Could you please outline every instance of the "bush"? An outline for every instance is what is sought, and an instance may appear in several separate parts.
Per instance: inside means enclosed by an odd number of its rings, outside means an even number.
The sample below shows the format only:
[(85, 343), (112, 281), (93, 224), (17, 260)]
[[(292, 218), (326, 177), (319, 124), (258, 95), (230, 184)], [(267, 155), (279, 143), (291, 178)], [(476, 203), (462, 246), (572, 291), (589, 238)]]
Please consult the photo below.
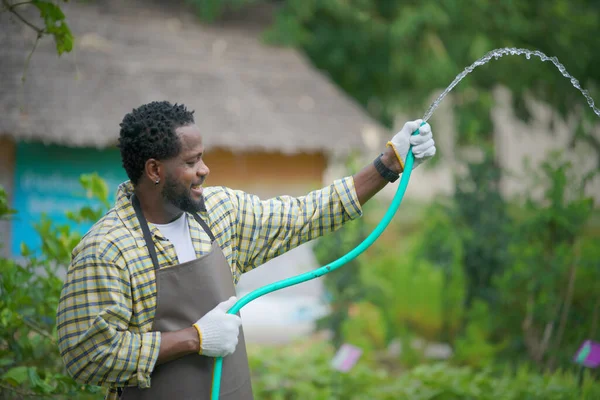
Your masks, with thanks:
[(331, 399), (360, 400), (475, 400), (591, 400), (600, 398), (600, 386), (587, 376), (579, 389), (576, 374), (564, 372), (542, 375), (523, 367), (516, 370), (495, 371), (491, 369), (478, 370), (468, 367), (458, 367), (443, 363), (425, 364), (400, 373), (393, 373), (383, 368), (377, 363), (362, 359), (347, 373), (340, 373), (330, 368), (330, 361), (334, 355), (334, 349), (330, 344), (319, 341), (313, 342), (305, 341), (281, 348), (250, 347), (249, 352), (255, 397), (262, 400)]
[(520, 213), (515, 226), (510, 249), (512, 263), (507, 266), (494, 282), (499, 294), (495, 332), (498, 340), (512, 337), (511, 349), (514, 354), (527, 354), (532, 361), (545, 368), (568, 365), (583, 340), (597, 336), (592, 321), (598, 317), (599, 309), (594, 304), (600, 290), (600, 252), (598, 248), (598, 238), (587, 234), (594, 209), (594, 201), (584, 193), (586, 179), (579, 179), (574, 175), (575, 167), (558, 154), (553, 154), (549, 159), (541, 164), (539, 170), (528, 174), (536, 184), (531, 185), (531, 190), (540, 189), (544, 197), (538, 200), (531, 194), (527, 194), (523, 205), (519, 207)]
[[(40, 254), (35, 254), (29, 249), (22, 245), (22, 261), (0, 257), (0, 398), (5, 399), (51, 398), (64, 399), (98, 399), (103, 397), (100, 388), (76, 383), (66, 372), (58, 350), (55, 320), (56, 311), (63, 282), (60, 276), (61, 268), (68, 264), (71, 251), (82, 237), (67, 226), (57, 226), (45, 216), (36, 226), (36, 230), (41, 236), (43, 244)], [(91, 196), (99, 199), (106, 205), (107, 190), (103, 181), (95, 175), (81, 177), (81, 183)], [(94, 221), (105, 211), (85, 208), (69, 215), (75, 222)], [(0, 185), (0, 218), (8, 218), (14, 213), (7, 204), (5, 191)]]
[[(415, 249), (380, 248), (380, 254), (369, 254), (363, 271), (369, 282), (380, 282), (382, 287), (397, 289), (384, 291), (389, 297), (378, 302), (386, 310), (397, 307), (397, 323), (390, 335), (400, 332), (403, 325), (425, 339), (446, 341), (454, 347), (454, 362), (475, 366), (487, 365), (490, 361), (535, 362), (540, 369), (566, 368), (572, 365), (572, 357), (584, 339), (595, 339), (599, 331), (600, 309), (600, 251), (597, 231), (593, 228), (594, 202), (584, 192), (585, 185), (597, 171), (582, 179), (574, 175), (576, 169), (559, 154), (551, 154), (535, 171), (525, 170), (531, 193), (524, 193), (524, 201), (510, 203), (501, 197), (498, 174), (490, 160), (470, 166), (468, 176), (458, 180), (454, 200), (447, 204), (440, 202), (427, 207), (422, 230), (416, 234)], [(423, 324), (427, 317), (440, 319), (440, 324)], [(440, 303), (439, 311), (426, 305), (425, 299), (432, 304)], [(437, 269), (441, 283), (434, 279)]]

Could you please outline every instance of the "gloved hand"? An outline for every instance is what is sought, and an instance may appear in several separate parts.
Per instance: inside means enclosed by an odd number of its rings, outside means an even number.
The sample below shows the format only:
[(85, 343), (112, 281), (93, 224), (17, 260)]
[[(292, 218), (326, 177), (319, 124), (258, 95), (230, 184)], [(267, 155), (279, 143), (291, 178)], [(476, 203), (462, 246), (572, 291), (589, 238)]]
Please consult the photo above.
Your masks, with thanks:
[(238, 315), (225, 313), (237, 302), (237, 297), (230, 297), (229, 299), (219, 304), (196, 322), (194, 326), (199, 332), (201, 343), (200, 342), (201, 350), (199, 354), (212, 357), (223, 357), (233, 353), (238, 343), (238, 336), (240, 331), (241, 319)]
[[(414, 157), (413, 169), (428, 159), (433, 157), (436, 152), (435, 144), (430, 125), (427, 123), (421, 126), (423, 119), (406, 122), (402, 129), (386, 144), (393, 148), (401, 165), (403, 171), (410, 144), (413, 146), (412, 150)], [(419, 128), (419, 134), (413, 136), (412, 133)]]

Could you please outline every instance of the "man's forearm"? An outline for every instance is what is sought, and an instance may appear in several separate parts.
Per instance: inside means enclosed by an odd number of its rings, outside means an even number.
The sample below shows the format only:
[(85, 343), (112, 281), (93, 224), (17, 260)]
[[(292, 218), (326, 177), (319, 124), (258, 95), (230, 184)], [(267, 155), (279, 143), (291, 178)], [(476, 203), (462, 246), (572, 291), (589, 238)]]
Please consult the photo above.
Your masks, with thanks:
[[(389, 182), (381, 176), (373, 164), (372, 162), (353, 176), (357, 197), (361, 205), (363, 205), (388, 184)], [(388, 147), (384, 152), (382, 158), (382, 162), (391, 170), (400, 174), (402, 168), (399, 161), (395, 155), (393, 149)]]
[(197, 330), (193, 326), (179, 331), (161, 333), (161, 342), (157, 361), (155, 365), (158, 365), (177, 359), (189, 354), (199, 354), (200, 343)]

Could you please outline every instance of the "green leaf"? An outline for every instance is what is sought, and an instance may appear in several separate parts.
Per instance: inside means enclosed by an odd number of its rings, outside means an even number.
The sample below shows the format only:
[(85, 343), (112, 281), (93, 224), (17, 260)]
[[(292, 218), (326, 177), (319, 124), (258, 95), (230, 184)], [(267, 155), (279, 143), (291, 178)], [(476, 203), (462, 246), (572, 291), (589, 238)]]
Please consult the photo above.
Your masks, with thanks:
[(2, 375), (2, 380), (7, 382), (15, 386), (19, 386), (28, 380), (29, 374), (28, 367), (24, 366), (18, 366), (8, 370), (7, 372)]
[[(101, 217), (103, 213), (103, 209), (95, 210), (88, 206), (84, 206), (78, 212), (67, 211), (66, 215), (68, 219), (79, 223), (86, 222), (95, 222)], [(63, 234), (68, 235), (72, 235), (75, 233), (68, 231), (63, 231)]]
[(44, 19), (47, 24), (53, 24), (57, 21), (65, 20), (65, 15), (59, 7), (53, 3), (48, 1), (37, 0), (33, 0), (31, 3), (39, 9), (41, 17)]
[(63, 52), (68, 52), (72, 51), (74, 39), (69, 27), (66, 23), (62, 22), (58, 27), (54, 28), (51, 32), (54, 36), (56, 44), (57, 51), (60, 56)]
[(39, 375), (36, 368), (30, 367), (28, 370), (28, 377), (32, 388), (42, 392), (43, 393), (49, 393), (54, 392), (55, 386), (51, 385), (42, 379)]
[(48, 1), (34, 0), (31, 3), (40, 10), (40, 15), (43, 19), (45, 24), (45, 32), (54, 36), (57, 51), (59, 56), (65, 52), (70, 52), (73, 47), (73, 37), (69, 27), (64, 21), (65, 20), (65, 16), (60, 7), (53, 3)]
[(8, 308), (4, 308), (0, 313), (0, 325), (4, 326), (8, 326), (11, 322), (13, 319), (14, 314), (13, 310), (12, 310)]
[(42, 381), (38, 374), (36, 369), (34, 368), (28, 368), (27, 373), (28, 373), (28, 377), (32, 387), (34, 387), (38, 386), (41, 381), (42, 383)]
[(96, 172), (92, 174), (85, 174), (80, 177), (80, 182), (83, 187), (88, 193), (88, 197), (94, 197), (100, 200), (104, 205), (108, 205), (108, 196), (109, 192), (108, 187), (106, 183)]
[(17, 212), (16, 211), (10, 208), (7, 194), (3, 186), (0, 183), (0, 220), (5, 219), (9, 219), (11, 215), (15, 214)]
[(20, 246), (21, 255), (24, 257), (27, 257), (31, 255), (32, 253), (31, 249), (27, 246), (25, 242), (22, 242)]

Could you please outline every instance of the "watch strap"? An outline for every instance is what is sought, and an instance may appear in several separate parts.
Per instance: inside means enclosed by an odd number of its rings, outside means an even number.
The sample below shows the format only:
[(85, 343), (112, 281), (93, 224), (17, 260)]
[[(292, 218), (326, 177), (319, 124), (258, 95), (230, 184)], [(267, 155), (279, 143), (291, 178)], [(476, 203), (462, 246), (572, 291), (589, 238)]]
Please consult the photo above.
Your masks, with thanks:
[(399, 174), (389, 169), (381, 160), (383, 153), (382, 153), (375, 159), (373, 163), (376, 169), (381, 176), (388, 181), (392, 183), (396, 181), (399, 177)]

